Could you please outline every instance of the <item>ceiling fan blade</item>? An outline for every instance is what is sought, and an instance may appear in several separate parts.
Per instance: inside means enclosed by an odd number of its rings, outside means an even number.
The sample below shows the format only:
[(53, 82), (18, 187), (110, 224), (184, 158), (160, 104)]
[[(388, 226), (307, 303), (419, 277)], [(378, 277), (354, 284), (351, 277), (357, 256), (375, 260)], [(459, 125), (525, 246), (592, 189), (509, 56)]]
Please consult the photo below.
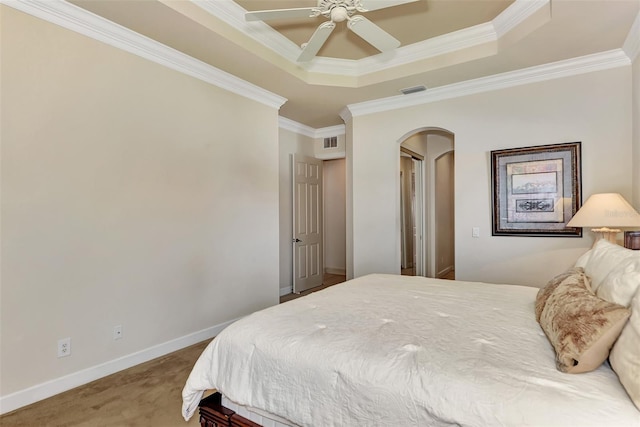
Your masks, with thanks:
[(367, 10), (367, 11), (371, 11), (400, 5), (415, 2), (419, 0), (362, 0), (361, 3), (363, 8)]
[(308, 61), (314, 58), (319, 50), (324, 44), (335, 27), (336, 26), (332, 21), (327, 21), (320, 25), (316, 30), (307, 44), (303, 48), (301, 53), (297, 60), (299, 62), (303, 62)]
[(316, 8), (310, 7), (305, 8), (280, 9), (270, 10), (266, 10), (254, 11), (245, 13), (245, 21), (260, 21), (277, 19), (300, 18), (307, 18), (315, 16), (314, 13)]
[(380, 51), (384, 52), (395, 49), (401, 45), (400, 41), (396, 39), (378, 26), (363, 16), (357, 15), (350, 19), (347, 25), (353, 32)]

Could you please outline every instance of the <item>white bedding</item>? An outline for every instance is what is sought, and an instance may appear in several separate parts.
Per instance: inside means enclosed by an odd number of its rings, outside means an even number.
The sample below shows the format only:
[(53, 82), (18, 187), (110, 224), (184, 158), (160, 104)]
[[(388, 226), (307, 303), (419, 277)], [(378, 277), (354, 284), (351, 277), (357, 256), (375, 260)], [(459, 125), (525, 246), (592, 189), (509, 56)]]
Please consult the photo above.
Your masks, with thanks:
[(227, 327), (205, 350), (195, 365), (183, 390), (183, 415), (187, 420), (193, 415), (204, 390), (216, 389), (236, 403), (275, 414), (299, 426), (426, 426), (453, 425), (476, 426), (640, 426), (640, 415), (607, 363), (591, 373), (568, 375), (556, 370), (553, 350), (535, 319), (533, 306), (538, 288), (441, 280), (391, 275), (368, 275), (250, 315)]

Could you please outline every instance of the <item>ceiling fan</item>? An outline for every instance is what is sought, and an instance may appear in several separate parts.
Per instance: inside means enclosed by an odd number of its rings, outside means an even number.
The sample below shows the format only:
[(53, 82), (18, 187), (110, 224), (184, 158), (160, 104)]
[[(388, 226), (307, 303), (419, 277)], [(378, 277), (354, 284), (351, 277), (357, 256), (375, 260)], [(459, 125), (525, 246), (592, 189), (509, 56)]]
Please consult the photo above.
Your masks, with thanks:
[(362, 13), (413, 2), (419, 0), (318, 0), (316, 7), (267, 10), (248, 12), (244, 15), (247, 21), (263, 21), (275, 19), (298, 18), (311, 18), (322, 16), (330, 20), (321, 24), (316, 30), (309, 41), (301, 46), (303, 50), (296, 61), (303, 62), (313, 59), (326, 41), (338, 22), (348, 21), (346, 26), (364, 40), (382, 52), (393, 50), (399, 46), (400, 42), (377, 25), (361, 15), (356, 15), (356, 11)]

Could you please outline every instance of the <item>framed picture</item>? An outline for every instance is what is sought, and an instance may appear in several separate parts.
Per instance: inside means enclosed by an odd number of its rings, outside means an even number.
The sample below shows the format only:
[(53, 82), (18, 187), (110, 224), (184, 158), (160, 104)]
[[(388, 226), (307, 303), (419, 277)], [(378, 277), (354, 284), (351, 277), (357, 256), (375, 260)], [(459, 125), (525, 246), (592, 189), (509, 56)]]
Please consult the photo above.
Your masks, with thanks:
[(581, 204), (581, 142), (568, 143), (491, 151), (492, 185), (492, 221), (493, 225), (492, 236), (549, 236), (582, 237), (582, 228), (570, 227), (566, 225), (577, 211)]

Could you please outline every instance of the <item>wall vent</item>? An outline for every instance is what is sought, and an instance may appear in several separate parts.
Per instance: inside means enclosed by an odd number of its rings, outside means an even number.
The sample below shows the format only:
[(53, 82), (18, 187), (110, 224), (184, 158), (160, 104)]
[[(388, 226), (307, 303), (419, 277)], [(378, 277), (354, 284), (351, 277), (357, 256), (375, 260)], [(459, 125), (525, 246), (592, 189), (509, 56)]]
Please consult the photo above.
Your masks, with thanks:
[(417, 86), (401, 89), (400, 92), (405, 95), (406, 95), (414, 93), (421, 92), (426, 90), (426, 87), (423, 85), (419, 85), (421, 86)]
[(333, 136), (331, 137), (325, 137), (324, 140), (324, 147), (325, 149), (332, 148), (336, 148), (337, 146), (337, 136)]

